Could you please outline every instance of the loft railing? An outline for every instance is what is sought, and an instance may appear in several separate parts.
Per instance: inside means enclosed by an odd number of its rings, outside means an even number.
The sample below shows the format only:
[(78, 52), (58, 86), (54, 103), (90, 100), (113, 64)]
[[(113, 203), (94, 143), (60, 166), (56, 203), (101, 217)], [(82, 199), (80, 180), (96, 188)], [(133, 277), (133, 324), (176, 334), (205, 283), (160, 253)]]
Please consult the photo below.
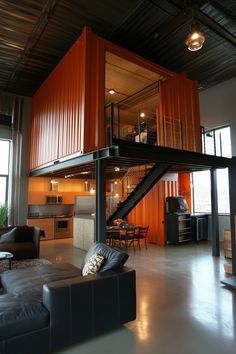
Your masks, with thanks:
[(106, 117), (107, 135), (106, 137), (107, 141), (107, 145), (112, 145), (113, 140), (116, 139), (126, 140), (136, 142), (154, 145), (157, 145), (157, 129), (156, 118), (152, 113), (145, 111), (140, 110), (136, 110), (129, 106), (124, 103), (120, 104), (110, 103), (106, 108)]
[[(216, 129), (206, 130), (202, 126), (201, 129), (202, 153), (212, 155), (223, 157), (230, 157), (232, 156), (231, 151), (230, 132), (230, 128), (228, 127), (218, 128)], [(228, 129), (228, 134), (224, 134), (226, 129)]]

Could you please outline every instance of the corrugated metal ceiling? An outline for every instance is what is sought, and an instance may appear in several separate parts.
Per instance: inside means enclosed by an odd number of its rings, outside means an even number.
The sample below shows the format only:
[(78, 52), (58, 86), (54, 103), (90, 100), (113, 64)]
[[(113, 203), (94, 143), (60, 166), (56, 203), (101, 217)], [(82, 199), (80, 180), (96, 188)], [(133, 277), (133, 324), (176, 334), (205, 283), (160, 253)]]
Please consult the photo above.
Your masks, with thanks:
[[(182, 0), (121, 0), (117, 1), (103, 0), (44, 0), (39, 1), (33, 0), (0, 0), (0, 10), (1, 18), (0, 29), (1, 33), (0, 44), (0, 90), (31, 96), (44, 80), (80, 34), (84, 25), (90, 26), (94, 32), (127, 48), (171, 70), (178, 72), (187, 72), (189, 77), (193, 79), (198, 79), (201, 87), (206, 88), (225, 80), (236, 76), (236, 0), (228, 0), (223, 2), (219, 0), (209, 1), (198, 0), (192, 1)], [(189, 52), (184, 44), (184, 40), (190, 26), (193, 8), (194, 14), (206, 36), (206, 44), (200, 52)]]

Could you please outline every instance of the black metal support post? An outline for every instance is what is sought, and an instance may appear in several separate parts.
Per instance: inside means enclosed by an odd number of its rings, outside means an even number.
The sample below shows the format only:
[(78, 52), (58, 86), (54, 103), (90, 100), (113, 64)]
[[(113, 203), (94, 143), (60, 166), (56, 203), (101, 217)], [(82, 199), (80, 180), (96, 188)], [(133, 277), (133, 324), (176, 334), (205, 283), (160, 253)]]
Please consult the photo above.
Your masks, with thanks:
[(217, 170), (215, 169), (211, 169), (211, 198), (212, 218), (212, 255), (215, 256), (219, 256), (220, 254), (219, 239), (219, 228), (218, 209), (217, 190)]
[(117, 111), (118, 119), (118, 123), (117, 121), (118, 125), (118, 129), (117, 136), (119, 140), (120, 138), (120, 110), (119, 103), (118, 103), (117, 107), (118, 113)]
[(113, 143), (114, 135), (114, 104), (112, 101), (111, 105), (110, 120), (110, 145), (114, 144)]
[(95, 161), (96, 172), (95, 170), (96, 180), (96, 241), (100, 241), (101, 242), (105, 240), (106, 236), (106, 164), (104, 159), (99, 159)]
[(229, 186), (230, 208), (230, 216), (231, 232), (231, 236), (232, 258), (232, 277), (228, 277), (222, 280), (223, 281), (220, 282), (229, 287), (236, 289), (236, 234), (235, 230), (236, 222), (236, 191), (235, 187), (236, 175), (236, 157), (231, 158), (233, 162), (232, 164), (229, 168)]

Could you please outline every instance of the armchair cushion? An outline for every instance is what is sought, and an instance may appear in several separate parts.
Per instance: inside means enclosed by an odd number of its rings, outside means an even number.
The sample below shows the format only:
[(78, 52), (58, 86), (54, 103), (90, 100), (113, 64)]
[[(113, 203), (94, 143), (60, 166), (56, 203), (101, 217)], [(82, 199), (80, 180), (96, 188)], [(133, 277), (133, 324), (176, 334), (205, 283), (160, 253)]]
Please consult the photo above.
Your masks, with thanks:
[(13, 228), (13, 229), (6, 233), (2, 234), (2, 236), (0, 238), (0, 244), (3, 243), (8, 243), (15, 242), (16, 236), (16, 228)]
[(100, 269), (100, 273), (105, 271), (110, 270), (120, 269), (125, 263), (129, 256), (127, 253), (113, 248), (109, 246), (104, 243), (99, 242), (95, 242), (90, 248), (85, 256), (84, 260), (83, 260), (81, 268), (82, 268), (82, 272), (83, 274), (83, 269), (85, 265), (93, 255), (97, 253), (103, 256), (104, 256), (105, 260), (102, 265)]
[(16, 229), (16, 236), (15, 241), (18, 242), (32, 242), (33, 238), (34, 231), (34, 227), (27, 226), (23, 225), (25, 226), (17, 226)]

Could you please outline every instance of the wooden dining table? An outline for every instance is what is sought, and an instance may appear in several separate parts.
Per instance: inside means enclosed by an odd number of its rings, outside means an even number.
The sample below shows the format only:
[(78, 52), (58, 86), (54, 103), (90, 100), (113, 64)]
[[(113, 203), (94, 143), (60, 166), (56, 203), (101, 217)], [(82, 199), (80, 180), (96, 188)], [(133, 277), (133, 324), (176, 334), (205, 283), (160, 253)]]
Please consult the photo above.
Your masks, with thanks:
[[(121, 246), (122, 238), (122, 233), (124, 237), (123, 238), (127, 246), (128, 243), (126, 239), (125, 238), (127, 234), (126, 233), (127, 230), (134, 230), (142, 226), (138, 225), (135, 225), (131, 227), (128, 223), (126, 226), (115, 226), (117, 225), (111, 226), (107, 226), (106, 229), (107, 240), (109, 241), (111, 245), (114, 245), (115, 241), (118, 241), (119, 247)], [(132, 243), (132, 238), (130, 239), (131, 243), (129, 243), (134, 245), (133, 241)]]

